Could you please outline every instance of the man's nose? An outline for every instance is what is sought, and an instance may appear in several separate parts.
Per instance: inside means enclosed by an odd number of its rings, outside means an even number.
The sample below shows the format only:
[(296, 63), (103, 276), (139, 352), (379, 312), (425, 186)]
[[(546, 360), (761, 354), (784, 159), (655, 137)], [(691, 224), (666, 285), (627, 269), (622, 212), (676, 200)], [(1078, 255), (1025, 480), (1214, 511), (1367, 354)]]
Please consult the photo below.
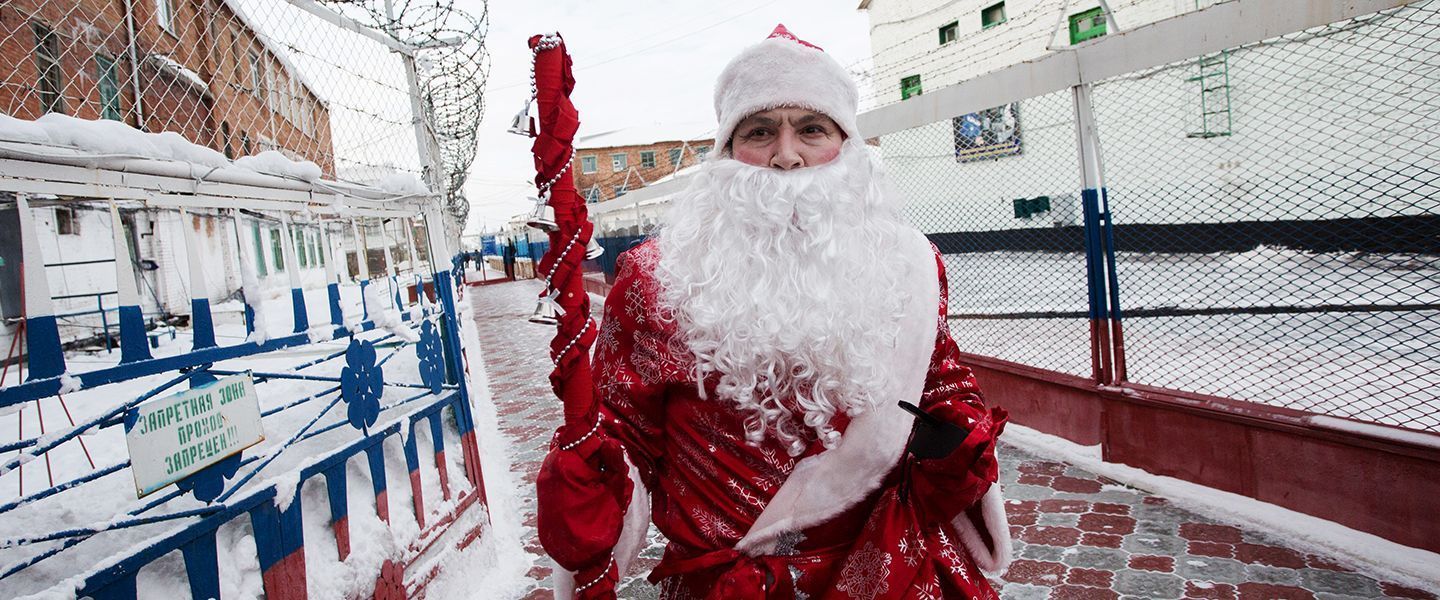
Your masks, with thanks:
[(770, 161), (770, 166), (784, 170), (790, 170), (804, 167), (803, 159), (798, 152), (798, 140), (792, 131), (782, 131), (778, 137), (776, 150)]

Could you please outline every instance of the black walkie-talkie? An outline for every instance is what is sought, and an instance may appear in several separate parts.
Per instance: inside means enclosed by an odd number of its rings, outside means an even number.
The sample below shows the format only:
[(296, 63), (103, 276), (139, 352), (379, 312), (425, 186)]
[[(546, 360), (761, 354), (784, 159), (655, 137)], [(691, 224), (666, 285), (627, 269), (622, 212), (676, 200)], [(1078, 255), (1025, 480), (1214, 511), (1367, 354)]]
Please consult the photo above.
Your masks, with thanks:
[(915, 416), (911, 439), (907, 450), (919, 459), (931, 459), (947, 457), (964, 442), (969, 433), (965, 428), (937, 418), (909, 402), (899, 401), (898, 406)]

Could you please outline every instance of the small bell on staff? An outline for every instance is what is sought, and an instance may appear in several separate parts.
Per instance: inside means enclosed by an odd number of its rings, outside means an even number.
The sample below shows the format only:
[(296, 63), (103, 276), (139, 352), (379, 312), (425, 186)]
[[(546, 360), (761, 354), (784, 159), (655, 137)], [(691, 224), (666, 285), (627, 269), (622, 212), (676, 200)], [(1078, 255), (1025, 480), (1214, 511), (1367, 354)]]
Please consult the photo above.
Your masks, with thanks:
[(532, 315), (529, 319), (529, 322), (546, 325), (555, 325), (559, 322), (554, 305), (541, 298), (537, 303), (536, 307)]
[(553, 325), (558, 324), (558, 316), (563, 315), (565, 311), (559, 307), (558, 301), (559, 291), (555, 289), (542, 298), (538, 299), (536, 308), (529, 320), (534, 323), (540, 324)]
[(534, 119), (529, 115), (530, 103), (528, 100), (523, 109), (513, 117), (512, 122), (508, 130), (511, 133), (528, 137), (536, 137)]
[(586, 260), (592, 260), (597, 258), (604, 254), (604, 248), (600, 245), (598, 243), (596, 239), (592, 237), (587, 244), (586, 248), (585, 257)]
[(529, 218), (526, 223), (529, 227), (538, 229), (545, 232), (552, 232), (557, 230), (558, 226), (555, 220), (555, 210), (544, 199), (536, 198), (536, 205)]

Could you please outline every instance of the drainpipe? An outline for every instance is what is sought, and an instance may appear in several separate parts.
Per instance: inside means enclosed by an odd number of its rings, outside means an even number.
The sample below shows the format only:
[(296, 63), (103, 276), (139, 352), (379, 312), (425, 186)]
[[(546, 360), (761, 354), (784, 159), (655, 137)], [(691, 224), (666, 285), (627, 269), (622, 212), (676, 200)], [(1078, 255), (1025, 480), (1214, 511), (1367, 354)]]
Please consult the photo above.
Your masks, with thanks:
[(128, 36), (127, 51), (131, 65), (130, 77), (133, 97), (133, 106), (136, 116), (136, 125), (139, 130), (146, 130), (145, 121), (146, 121), (140, 86), (140, 65), (138, 61), (137, 50), (136, 30), (133, 12), (133, 0), (125, 0), (125, 18)]

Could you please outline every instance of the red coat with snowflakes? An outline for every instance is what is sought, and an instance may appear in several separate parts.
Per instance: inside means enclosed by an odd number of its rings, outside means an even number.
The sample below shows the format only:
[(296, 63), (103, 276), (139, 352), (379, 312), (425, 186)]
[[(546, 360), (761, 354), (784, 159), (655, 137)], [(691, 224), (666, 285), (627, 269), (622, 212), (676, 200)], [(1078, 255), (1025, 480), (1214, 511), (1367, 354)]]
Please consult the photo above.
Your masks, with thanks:
[[(740, 418), (729, 404), (716, 400), (712, 379), (707, 400), (701, 398), (688, 374), (692, 358), (672, 320), (663, 315), (653, 270), (659, 256), (653, 240), (620, 255), (616, 282), (607, 299), (593, 358), (593, 377), (601, 427), (575, 447), (552, 445), (537, 482), (540, 538), (548, 553), (574, 577), (556, 587), (574, 586), (576, 598), (609, 598), (624, 568), (643, 542), (645, 522), (651, 519), (670, 542), (650, 577), (660, 585), (662, 598), (996, 598), (975, 559), (983, 554), (989, 569), (1009, 559), (1007, 535), (997, 489), (987, 496), (998, 475), (993, 446), (1006, 421), (1003, 409), (987, 409), (970, 369), (962, 365), (945, 321), (947, 289), (943, 264), (935, 253), (939, 292), (933, 348), (918, 403), (923, 410), (970, 431), (962, 444), (947, 457), (923, 460), (906, 453), (879, 469), (874, 484), (818, 502), (823, 520), (760, 518), (801, 462), (827, 452), (818, 440), (800, 457), (790, 457), (772, 436), (753, 447), (745, 442)], [(745, 539), (759, 519), (772, 526), (766, 543)], [(850, 420), (841, 414), (833, 426), (850, 438)], [(575, 440), (585, 432), (561, 432), (557, 440)], [(833, 481), (811, 486), (822, 498)]]

